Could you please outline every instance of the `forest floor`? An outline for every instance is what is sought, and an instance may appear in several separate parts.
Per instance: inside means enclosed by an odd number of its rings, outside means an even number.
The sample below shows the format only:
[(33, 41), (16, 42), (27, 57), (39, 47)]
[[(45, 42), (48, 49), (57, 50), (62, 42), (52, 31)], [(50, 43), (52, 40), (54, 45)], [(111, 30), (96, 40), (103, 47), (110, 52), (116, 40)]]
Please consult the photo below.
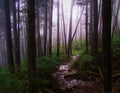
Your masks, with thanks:
[(63, 92), (64, 93), (97, 93), (98, 90), (101, 89), (101, 86), (99, 82), (98, 81), (88, 80), (87, 81), (80, 79), (77, 78), (77, 70), (73, 68), (72, 67), (73, 62), (74, 62), (80, 57), (78, 56), (74, 55), (76, 56), (72, 56), (70, 61), (62, 64), (59, 66), (56, 72), (52, 74), (54, 78), (58, 83), (57, 83), (59, 87)]

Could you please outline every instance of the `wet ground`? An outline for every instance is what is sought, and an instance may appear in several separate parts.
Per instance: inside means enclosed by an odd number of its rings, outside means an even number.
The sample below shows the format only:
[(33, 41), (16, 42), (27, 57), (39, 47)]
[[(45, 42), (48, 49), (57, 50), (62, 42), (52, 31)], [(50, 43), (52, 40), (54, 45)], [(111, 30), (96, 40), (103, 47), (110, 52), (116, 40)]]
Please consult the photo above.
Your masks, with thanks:
[(54, 74), (53, 72), (53, 76), (57, 82), (59, 86), (59, 88), (63, 90), (64, 92), (65, 93), (93, 93), (100, 87), (99, 83), (98, 83), (95, 81), (87, 81), (79, 80), (76, 78), (77, 70), (73, 69), (71, 69), (71, 62), (75, 61), (80, 56), (72, 56), (70, 62), (68, 62), (65, 64), (60, 65), (58, 69)]

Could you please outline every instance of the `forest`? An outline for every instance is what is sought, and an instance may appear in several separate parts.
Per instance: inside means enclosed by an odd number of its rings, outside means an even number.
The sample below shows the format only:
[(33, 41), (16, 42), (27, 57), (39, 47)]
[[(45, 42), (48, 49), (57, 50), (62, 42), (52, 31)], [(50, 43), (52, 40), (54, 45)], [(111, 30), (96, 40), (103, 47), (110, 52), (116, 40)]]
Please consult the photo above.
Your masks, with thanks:
[(120, 0), (0, 0), (0, 93), (120, 93), (120, 30)]

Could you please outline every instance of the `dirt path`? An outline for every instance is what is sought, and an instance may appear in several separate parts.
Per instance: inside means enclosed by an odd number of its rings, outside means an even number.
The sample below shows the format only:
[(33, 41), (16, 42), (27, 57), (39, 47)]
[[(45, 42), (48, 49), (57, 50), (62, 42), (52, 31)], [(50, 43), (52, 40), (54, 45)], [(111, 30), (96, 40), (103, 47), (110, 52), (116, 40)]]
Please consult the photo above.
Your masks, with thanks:
[[(64, 92), (65, 93), (94, 93), (94, 91), (98, 90), (99, 86), (100, 87), (98, 83), (95, 81), (87, 81), (79, 80), (75, 77), (73, 76), (77, 74), (77, 70), (73, 69), (71, 69), (72, 62), (73, 62), (79, 58), (79, 56), (72, 56), (70, 61), (68, 63), (60, 65), (58, 69), (54, 74), (53, 72), (53, 75), (56, 81), (58, 82), (59, 88), (63, 90)], [(66, 77), (68, 78), (65, 78)]]

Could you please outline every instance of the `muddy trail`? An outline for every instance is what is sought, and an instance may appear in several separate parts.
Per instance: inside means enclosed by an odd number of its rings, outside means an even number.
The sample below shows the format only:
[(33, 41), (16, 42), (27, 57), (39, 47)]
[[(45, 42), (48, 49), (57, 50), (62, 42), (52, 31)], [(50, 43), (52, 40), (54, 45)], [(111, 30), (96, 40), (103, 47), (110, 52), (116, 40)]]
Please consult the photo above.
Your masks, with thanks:
[(80, 57), (78, 56), (71, 56), (71, 60), (68, 62), (64, 64), (61, 64), (58, 68), (56, 72), (52, 74), (59, 87), (63, 92), (64, 93), (94, 93), (100, 88), (100, 84), (95, 81), (89, 81), (91, 80), (86, 81), (82, 81), (84, 80), (78, 78), (77, 75), (77, 73), (78, 71), (72, 68), (72, 62), (76, 62), (74, 61), (76, 60)]

